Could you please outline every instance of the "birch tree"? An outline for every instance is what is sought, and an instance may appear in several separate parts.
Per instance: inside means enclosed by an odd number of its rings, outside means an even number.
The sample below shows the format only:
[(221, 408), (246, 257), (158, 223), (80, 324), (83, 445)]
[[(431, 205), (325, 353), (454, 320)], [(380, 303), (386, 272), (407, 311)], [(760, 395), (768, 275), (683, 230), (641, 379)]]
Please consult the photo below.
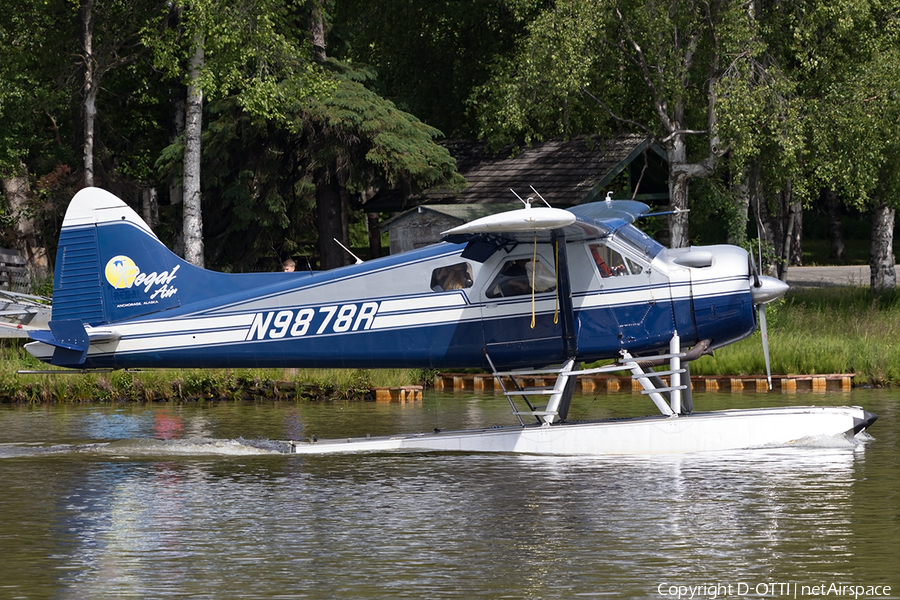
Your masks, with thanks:
[(143, 54), (143, 47), (140, 43), (139, 33), (148, 15), (156, 8), (155, 3), (144, 0), (107, 0), (98, 4), (93, 0), (82, 0), (79, 13), (81, 28), (82, 49), (80, 63), (83, 70), (82, 105), (82, 120), (83, 142), (82, 148), (84, 186), (95, 186), (96, 123), (98, 115), (98, 99), (102, 86), (102, 80), (109, 72), (133, 62)]
[(790, 37), (795, 43), (790, 49), (795, 60), (798, 85), (806, 101), (809, 120), (810, 179), (815, 190), (833, 188), (849, 206), (869, 212), (871, 219), (870, 286), (873, 292), (882, 292), (896, 287), (893, 248), (893, 235), (896, 207), (900, 206), (900, 142), (897, 135), (900, 108), (900, 3), (896, 0), (864, 3), (849, 1), (809, 2), (795, 7), (786, 16), (797, 25)]
[(83, 152), (84, 182), (86, 186), (94, 186), (94, 124), (97, 112), (96, 101), (99, 88), (99, 78), (96, 74), (96, 65), (93, 50), (93, 38), (94, 0), (85, 0), (82, 5), (83, 38), (84, 54), (83, 58), (84, 64), (84, 137)]
[(204, 249), (200, 178), (203, 93), (200, 81), (200, 73), (204, 63), (204, 48), (202, 35), (198, 33), (194, 35), (194, 49), (190, 59), (188, 75), (187, 97), (185, 105), (184, 151), (183, 166), (183, 227), (184, 259), (199, 267), (204, 267)]
[(498, 62), (492, 82), (478, 90), (471, 101), (481, 116), (481, 135), (500, 143), (520, 135), (526, 140), (598, 130), (610, 133), (624, 129), (649, 135), (666, 149), (669, 167), (670, 202), (676, 213), (669, 219), (670, 243), (675, 248), (688, 245), (689, 181), (712, 175), (725, 149), (718, 135), (719, 104), (718, 87), (726, 62), (723, 37), (744, 38), (749, 25), (746, 14), (727, 2), (676, 1), (662, 2), (595, 0), (561, 0), (543, 11), (529, 26), (514, 55)]
[(173, 79), (184, 82), (187, 89), (183, 135), (164, 152), (159, 164), (163, 169), (171, 169), (173, 154), (179, 154), (183, 194), (182, 232), (185, 259), (200, 266), (204, 264), (201, 167), (204, 101), (234, 96), (242, 108), (260, 119), (284, 118), (283, 106), (288, 90), (304, 89), (315, 94), (317, 75), (311, 68), (310, 51), (302, 33), (298, 36), (297, 19), (304, 10), (300, 2), (278, 2), (274, 0), (234, 1), (193, 0), (172, 3), (169, 12), (143, 31), (143, 40), (153, 51), (155, 64)]

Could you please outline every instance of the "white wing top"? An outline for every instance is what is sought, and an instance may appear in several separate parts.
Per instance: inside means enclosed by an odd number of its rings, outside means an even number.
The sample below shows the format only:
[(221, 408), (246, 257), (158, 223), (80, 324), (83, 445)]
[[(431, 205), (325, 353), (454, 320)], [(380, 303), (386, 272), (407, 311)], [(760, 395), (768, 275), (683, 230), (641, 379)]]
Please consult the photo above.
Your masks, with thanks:
[(574, 223), (576, 219), (574, 214), (565, 210), (546, 207), (527, 207), (522, 209), (486, 216), (443, 232), (442, 236), (465, 234), (490, 233), (521, 233), (541, 231), (564, 228)]

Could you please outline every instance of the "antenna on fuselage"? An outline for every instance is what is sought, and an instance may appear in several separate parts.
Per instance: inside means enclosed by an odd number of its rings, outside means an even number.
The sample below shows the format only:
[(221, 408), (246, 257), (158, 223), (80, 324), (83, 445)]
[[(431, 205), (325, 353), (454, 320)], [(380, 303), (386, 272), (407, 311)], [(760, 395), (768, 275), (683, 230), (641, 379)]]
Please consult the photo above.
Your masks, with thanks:
[(343, 244), (335, 238), (332, 239), (343, 249), (355, 259), (355, 264), (362, 264), (364, 261), (357, 256), (348, 248)]

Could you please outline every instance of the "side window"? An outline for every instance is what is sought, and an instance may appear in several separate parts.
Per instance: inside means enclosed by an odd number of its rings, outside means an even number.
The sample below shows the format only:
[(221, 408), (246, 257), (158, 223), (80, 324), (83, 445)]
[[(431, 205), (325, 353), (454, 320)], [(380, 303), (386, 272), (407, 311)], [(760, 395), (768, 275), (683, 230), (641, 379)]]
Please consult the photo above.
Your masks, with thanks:
[(473, 284), (473, 278), (471, 266), (467, 261), (433, 269), (430, 286), (433, 291), (442, 291), (462, 289), (471, 287)]
[(635, 262), (624, 256), (615, 250), (600, 244), (591, 244), (589, 247), (591, 255), (598, 269), (600, 276), (604, 278), (608, 277), (633, 275), (643, 272), (643, 266)]
[(554, 271), (540, 260), (534, 261), (530, 259), (522, 259), (510, 260), (505, 263), (487, 289), (486, 297), (491, 298), (505, 297), (531, 294), (533, 281), (535, 293), (550, 292), (556, 290), (556, 279)]

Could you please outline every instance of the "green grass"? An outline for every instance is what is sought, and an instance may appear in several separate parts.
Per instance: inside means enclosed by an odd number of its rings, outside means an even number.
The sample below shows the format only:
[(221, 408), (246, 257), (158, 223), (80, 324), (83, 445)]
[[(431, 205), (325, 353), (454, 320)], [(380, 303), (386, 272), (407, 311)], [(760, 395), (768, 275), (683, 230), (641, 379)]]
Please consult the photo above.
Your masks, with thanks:
[(50, 368), (28, 354), (17, 340), (3, 340), (0, 344), (0, 402), (67, 402), (104, 401), (176, 401), (210, 399), (243, 400), (268, 399), (295, 400), (326, 400), (365, 399), (375, 387), (421, 384), (425, 377), (424, 371), (411, 369), (366, 370), (362, 369), (164, 369), (141, 371), (117, 371), (106, 373), (86, 373), (62, 372), (58, 374), (19, 374), (18, 370), (46, 370)]
[[(900, 293), (895, 292), (883, 295), (873, 295), (868, 288), (843, 287), (830, 289), (808, 289), (792, 290), (783, 302), (768, 308), (767, 313), (772, 370), (773, 374), (810, 374), (853, 373), (855, 385), (900, 385)], [(766, 373), (760, 336), (758, 332), (748, 339), (716, 351), (714, 356), (702, 358), (691, 365), (691, 374), (702, 375), (735, 374), (749, 375)]]

